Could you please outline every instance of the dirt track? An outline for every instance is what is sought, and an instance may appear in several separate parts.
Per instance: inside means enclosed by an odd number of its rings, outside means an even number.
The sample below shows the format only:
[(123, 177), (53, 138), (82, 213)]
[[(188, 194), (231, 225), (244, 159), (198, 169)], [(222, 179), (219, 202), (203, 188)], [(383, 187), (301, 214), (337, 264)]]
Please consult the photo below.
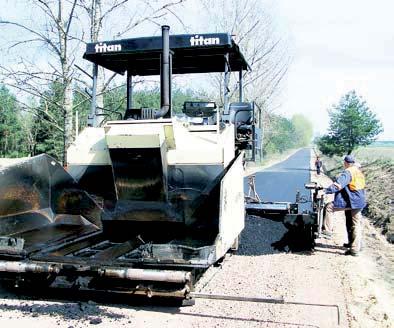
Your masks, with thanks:
[[(235, 295), (265, 297), (278, 297), (283, 296), (285, 300), (309, 303), (336, 304), (340, 307), (341, 321), (340, 327), (393, 327), (393, 316), (394, 290), (393, 246), (377, 235), (371, 227), (367, 226), (363, 254), (357, 258), (343, 256), (344, 228), (343, 218), (339, 215), (337, 221), (337, 233), (333, 241), (323, 239), (319, 240), (316, 252), (312, 255), (302, 254), (280, 253), (271, 249), (270, 244), (281, 238), (285, 230), (281, 223), (275, 222), (254, 217), (247, 218), (246, 227), (242, 235), (240, 249), (237, 255), (228, 256), (221, 267), (212, 267), (198, 286), (202, 292)], [(103, 327), (264, 327), (337, 327), (337, 318), (335, 309), (325, 307), (232, 302), (228, 301), (196, 300), (194, 307), (162, 307), (149, 305), (107, 305), (114, 301), (110, 296), (105, 301), (106, 305), (79, 300), (75, 301), (50, 301), (17, 296), (0, 290), (0, 327), (84, 327), (92, 325)]]

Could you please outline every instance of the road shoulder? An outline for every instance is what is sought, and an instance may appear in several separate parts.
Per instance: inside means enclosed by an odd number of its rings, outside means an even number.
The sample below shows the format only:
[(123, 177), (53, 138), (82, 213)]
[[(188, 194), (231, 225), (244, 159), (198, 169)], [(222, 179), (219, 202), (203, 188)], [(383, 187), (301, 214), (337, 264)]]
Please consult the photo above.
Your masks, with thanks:
[[(369, 221), (368, 218), (364, 218), (363, 250), (358, 257), (339, 256), (334, 259), (333, 265), (341, 282), (346, 303), (346, 309), (350, 327), (394, 327), (394, 245), (390, 244)], [(337, 212), (335, 222), (335, 232), (332, 240), (326, 240), (324, 244), (340, 248), (343, 243), (346, 242), (345, 218), (343, 212)], [(332, 182), (323, 172), (320, 176), (313, 170), (311, 176), (311, 180), (319, 183), (326, 187)], [(314, 154), (311, 155), (311, 167), (314, 168)]]

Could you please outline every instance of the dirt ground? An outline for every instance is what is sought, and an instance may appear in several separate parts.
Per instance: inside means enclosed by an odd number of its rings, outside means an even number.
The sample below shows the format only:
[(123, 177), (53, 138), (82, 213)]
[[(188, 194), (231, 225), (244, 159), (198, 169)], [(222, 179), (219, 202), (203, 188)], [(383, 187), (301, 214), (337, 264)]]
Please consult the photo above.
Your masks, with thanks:
[[(374, 227), (367, 218), (364, 218), (363, 245), (363, 249), (359, 257), (355, 258), (341, 257), (337, 259), (337, 265), (340, 274), (340, 278), (343, 282), (350, 327), (394, 327), (394, 245), (389, 243), (379, 230)], [(345, 219), (343, 213), (338, 212), (336, 219), (336, 233), (332, 241), (327, 241), (327, 243), (340, 246), (345, 239)], [(325, 175), (317, 176), (314, 171), (311, 177), (324, 186), (328, 186), (332, 181)]]
[[(242, 234), (240, 248), (237, 254), (229, 254), (220, 266), (210, 268), (198, 284), (197, 292), (254, 297), (277, 298), (283, 297), (285, 301), (305, 303), (305, 305), (257, 303), (198, 299), (193, 307), (160, 306), (156, 305), (122, 303), (116, 304), (112, 296), (108, 295), (104, 301), (80, 299), (54, 300), (22, 296), (0, 289), (0, 327), (59, 327), (74, 328), (91, 326), (110, 327), (263, 327), (394, 327), (394, 258), (393, 245), (388, 244), (372, 226), (365, 224), (363, 253), (358, 257), (344, 257), (344, 217), (338, 214), (336, 221), (336, 232), (333, 240), (318, 239), (315, 253), (291, 253), (279, 252), (272, 249), (271, 243), (280, 239), (286, 230), (281, 223), (255, 217), (247, 217), (245, 229)], [(317, 180), (326, 186), (330, 181), (323, 175), (318, 177), (312, 171), (312, 180)], [(317, 305), (338, 305), (340, 314), (340, 323), (338, 323), (336, 308)]]

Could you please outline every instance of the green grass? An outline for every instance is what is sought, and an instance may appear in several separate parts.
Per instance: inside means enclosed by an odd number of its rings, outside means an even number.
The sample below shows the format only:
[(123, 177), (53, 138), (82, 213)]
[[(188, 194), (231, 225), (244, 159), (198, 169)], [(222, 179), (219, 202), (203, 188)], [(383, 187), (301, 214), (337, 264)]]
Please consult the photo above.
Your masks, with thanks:
[(376, 141), (371, 144), (372, 147), (394, 147), (394, 141)]
[(371, 146), (360, 148), (355, 151), (355, 156), (358, 161), (365, 163), (372, 162), (376, 160), (390, 160), (394, 161), (394, 145), (392, 146), (380, 146), (371, 145)]
[[(377, 165), (383, 165), (383, 163), (389, 164), (394, 162), (394, 142), (392, 146), (387, 146), (391, 142), (384, 142), (384, 147), (381, 143), (377, 145), (375, 143), (366, 147), (358, 148), (354, 153), (357, 162), (361, 163), (362, 167), (368, 166), (374, 163)], [(324, 156), (322, 158), (325, 169), (327, 175), (333, 178), (343, 170), (343, 156), (334, 156), (331, 158)]]

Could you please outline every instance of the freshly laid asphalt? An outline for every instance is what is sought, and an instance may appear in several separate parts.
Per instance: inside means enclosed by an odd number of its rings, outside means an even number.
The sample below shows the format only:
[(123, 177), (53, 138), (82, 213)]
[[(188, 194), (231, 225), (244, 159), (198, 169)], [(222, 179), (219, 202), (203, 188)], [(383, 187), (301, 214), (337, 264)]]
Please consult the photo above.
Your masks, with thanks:
[[(300, 190), (300, 194), (309, 199), (309, 191), (304, 188), (304, 185), (310, 181), (310, 160), (311, 156), (309, 148), (305, 148), (298, 151), (286, 160), (256, 173), (255, 174), (255, 180), (256, 190), (259, 195), (262, 202), (295, 202), (296, 198), (296, 192)], [(300, 210), (309, 209), (311, 205), (310, 203), (305, 203), (300, 205)], [(248, 193), (248, 187), (246, 183), (245, 190)]]

